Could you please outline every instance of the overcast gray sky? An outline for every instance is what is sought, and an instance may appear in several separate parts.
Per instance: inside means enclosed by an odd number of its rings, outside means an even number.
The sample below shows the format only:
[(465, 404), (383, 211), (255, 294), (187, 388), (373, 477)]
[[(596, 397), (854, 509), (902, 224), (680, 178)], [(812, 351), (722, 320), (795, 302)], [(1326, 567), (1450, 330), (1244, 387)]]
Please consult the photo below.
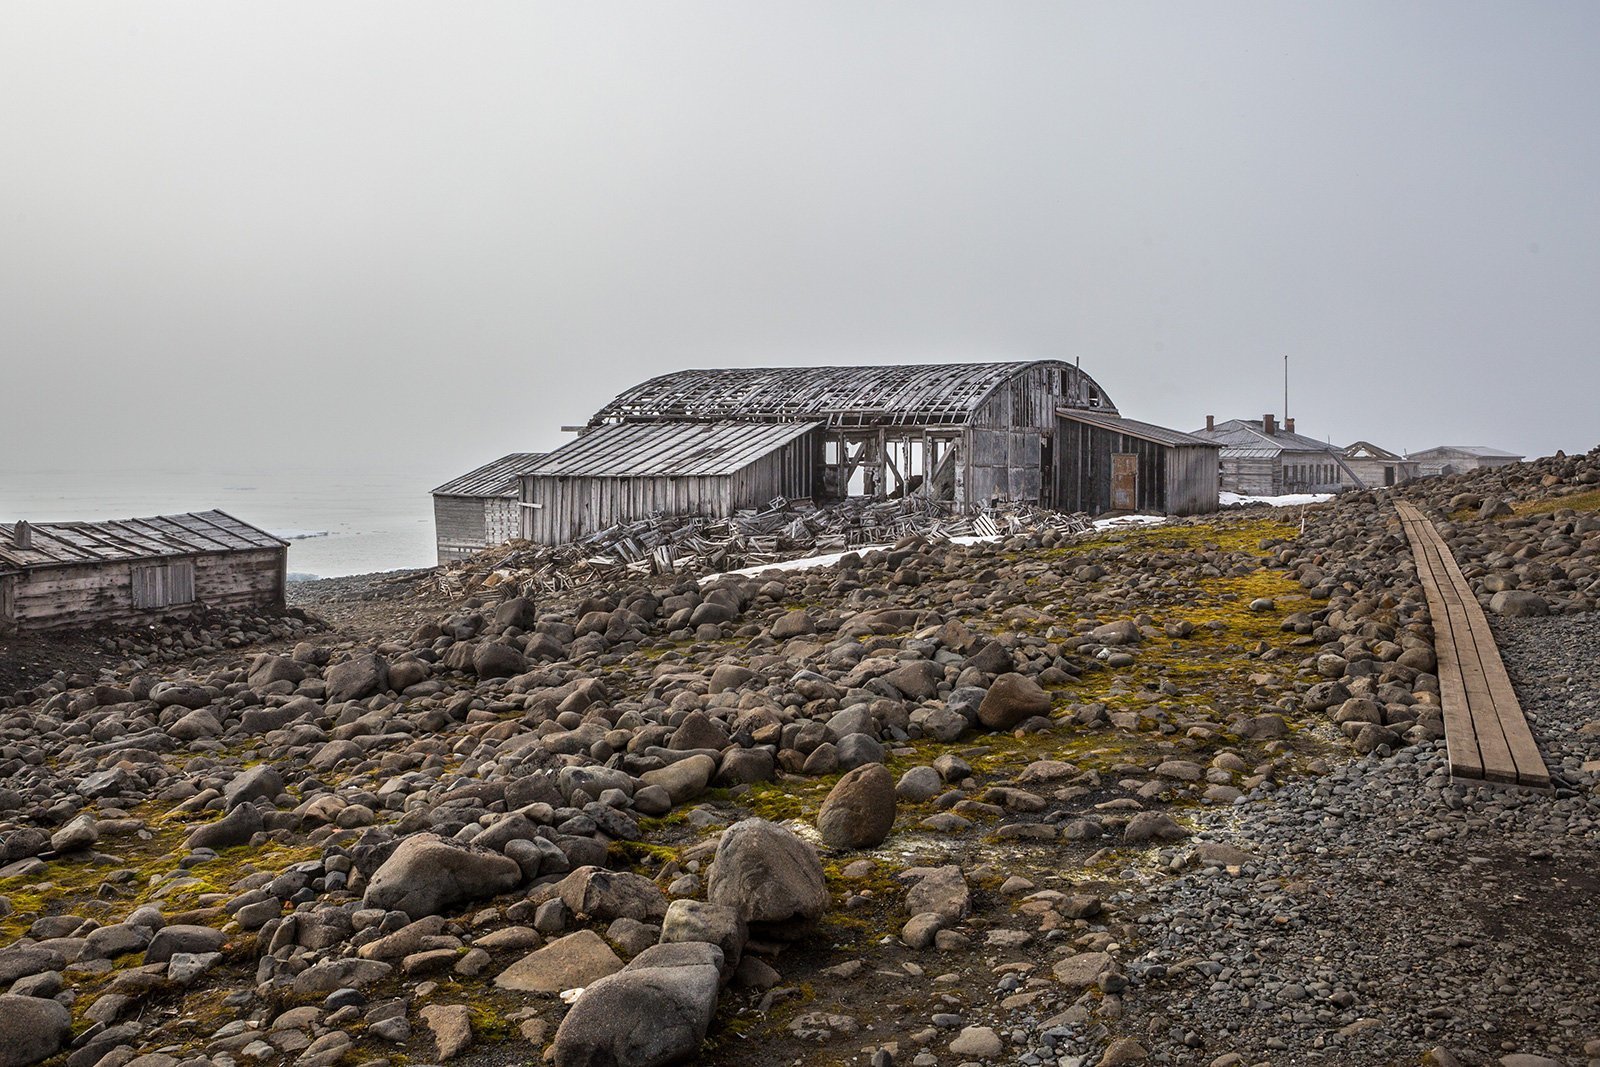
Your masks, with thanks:
[(1281, 408), (1281, 356), (1293, 356), (1292, 410), (1303, 433), (1405, 449), (1473, 442), (1539, 454), (1600, 444), (1600, 11), (1596, 3), (736, 3), (45, 3), (0, 9), (0, 405), (2, 466), (252, 463), (415, 464), (426, 482), (510, 450), (543, 448), (633, 381), (682, 366), (1080, 358), (1127, 415), (1181, 427)]

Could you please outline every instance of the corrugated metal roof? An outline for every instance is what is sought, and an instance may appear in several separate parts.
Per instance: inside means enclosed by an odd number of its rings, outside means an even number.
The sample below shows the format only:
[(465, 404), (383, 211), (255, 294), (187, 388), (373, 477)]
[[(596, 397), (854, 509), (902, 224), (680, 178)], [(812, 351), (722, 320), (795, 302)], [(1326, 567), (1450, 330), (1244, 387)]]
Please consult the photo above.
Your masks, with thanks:
[(1214, 430), (1195, 430), (1194, 435), (1220, 444), (1225, 448), (1269, 449), (1274, 454), (1284, 452), (1337, 452), (1335, 448), (1326, 442), (1281, 429), (1270, 435), (1266, 433), (1261, 420), (1230, 420), (1217, 424)]
[(1177, 447), (1183, 446), (1220, 447), (1217, 443), (1193, 435), (1148, 423), (1118, 416), (1069, 408), (1060, 408), (1057, 413), (1063, 418), (1120, 433), (1161, 445)]
[(618, 478), (666, 476), (714, 476), (731, 474), (818, 427), (818, 423), (758, 423), (721, 421), (717, 422), (648, 422), (615, 424), (594, 429), (551, 453), (526, 474), (537, 476)]
[(1243, 459), (1272, 459), (1281, 455), (1283, 450), (1270, 448), (1245, 448), (1223, 447), (1220, 452), (1220, 457), (1226, 459), (1230, 458)]
[(1044, 360), (1027, 362), (991, 362), (913, 365), (690, 369), (655, 377), (622, 393), (594, 416), (589, 425), (636, 419), (820, 419), (834, 425), (887, 422), (897, 424), (965, 424), (974, 410), (993, 392), (1032, 366), (1054, 367), (1087, 390), (1094, 389), (1103, 408), (1116, 410), (1107, 395), (1090, 377), (1063, 361)]
[(217, 510), (198, 513), (93, 522), (31, 523), (32, 547), (20, 550), (15, 543), (15, 525), (0, 524), (0, 565), (21, 569), (68, 564), (123, 561), (281, 547), (287, 547), (287, 542), (225, 513)]
[(513, 497), (517, 495), (519, 476), (534, 468), (548, 453), (513, 453), (495, 460), (447, 482), (431, 491), (433, 495), (475, 497)]

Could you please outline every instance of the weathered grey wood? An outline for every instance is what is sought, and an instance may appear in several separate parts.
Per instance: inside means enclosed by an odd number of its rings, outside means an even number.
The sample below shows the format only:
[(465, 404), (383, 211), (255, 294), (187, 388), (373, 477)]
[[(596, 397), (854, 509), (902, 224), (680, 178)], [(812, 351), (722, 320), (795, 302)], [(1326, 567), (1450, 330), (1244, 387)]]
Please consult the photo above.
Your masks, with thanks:
[(1397, 501), (1396, 508), (1410, 543), (1434, 628), (1448, 753), (1453, 777), (1542, 789), (1549, 788), (1549, 775), (1505, 669), (1488, 620), (1438, 529), (1412, 504)]

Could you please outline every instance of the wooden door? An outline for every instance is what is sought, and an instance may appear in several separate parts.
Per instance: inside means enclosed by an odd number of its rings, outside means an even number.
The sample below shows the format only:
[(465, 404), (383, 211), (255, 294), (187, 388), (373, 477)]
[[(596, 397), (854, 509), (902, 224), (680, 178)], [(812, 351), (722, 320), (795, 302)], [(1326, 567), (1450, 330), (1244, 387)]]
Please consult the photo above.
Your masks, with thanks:
[(0, 632), (4, 632), (15, 624), (15, 586), (17, 580), (15, 576), (0, 576)]
[(1124, 510), (1131, 511), (1136, 509), (1137, 491), (1138, 455), (1134, 453), (1112, 453), (1112, 494), (1111, 506), (1113, 510)]

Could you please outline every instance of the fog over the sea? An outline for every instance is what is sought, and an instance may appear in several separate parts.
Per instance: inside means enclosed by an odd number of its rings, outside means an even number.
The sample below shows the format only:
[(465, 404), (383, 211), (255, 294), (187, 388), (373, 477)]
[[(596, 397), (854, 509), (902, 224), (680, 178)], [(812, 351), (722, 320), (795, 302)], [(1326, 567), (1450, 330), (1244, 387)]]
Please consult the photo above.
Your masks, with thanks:
[(414, 467), (420, 490), (502, 452), (546, 448), (627, 384), (682, 366), (1079, 358), (1128, 415), (1185, 429), (1282, 408), (1282, 355), (1293, 357), (1292, 409), (1302, 433), (1413, 450), (1441, 443), (1487, 444), (1533, 455), (1600, 444), (1600, 5), (1589, 3), (655, 3), (10, 3), (0, 15), (0, 468), (308, 464)]

